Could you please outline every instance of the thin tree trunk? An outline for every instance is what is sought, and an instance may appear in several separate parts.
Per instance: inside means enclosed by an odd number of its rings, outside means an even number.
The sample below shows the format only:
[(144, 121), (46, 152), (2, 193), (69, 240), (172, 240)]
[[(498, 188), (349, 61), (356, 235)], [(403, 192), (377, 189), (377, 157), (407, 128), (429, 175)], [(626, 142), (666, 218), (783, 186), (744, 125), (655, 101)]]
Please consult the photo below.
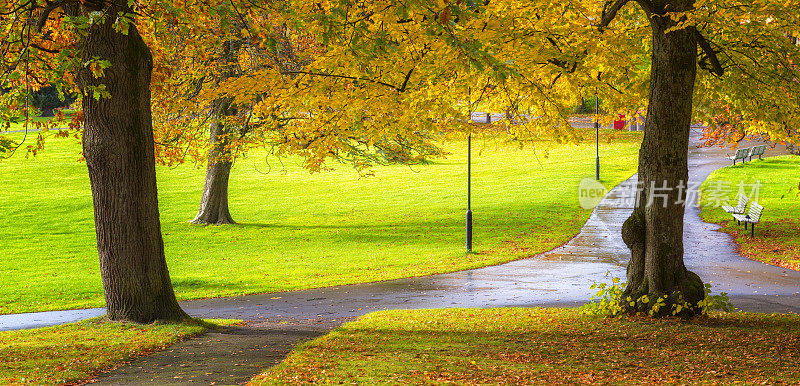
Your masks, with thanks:
[(233, 164), (229, 147), (230, 143), (229, 134), (221, 118), (227, 115), (232, 101), (227, 97), (214, 102), (212, 109), (212, 122), (210, 126), (210, 138), (211, 148), (209, 155), (205, 181), (199, 212), (191, 222), (197, 224), (213, 224), (218, 225), (235, 223), (229, 211), (228, 196), (229, 176)]
[[(697, 49), (696, 36), (693, 28), (686, 28), (665, 32), (677, 23), (670, 18), (653, 14), (651, 18), (653, 46), (649, 104), (643, 142), (640, 151), (638, 177), (643, 189), (640, 200), (631, 217), (623, 225), (622, 236), (631, 251), (631, 259), (627, 269), (628, 282), (622, 301), (629, 312), (648, 311), (659, 297), (667, 296), (666, 307), (662, 307), (657, 314), (668, 315), (672, 313), (672, 305), (683, 301), (695, 306), (705, 295), (702, 281), (697, 275), (687, 270), (684, 264), (683, 231), (685, 189), (678, 188), (688, 185), (688, 143), (692, 112), (692, 100), (696, 71)], [(674, 11), (689, 10), (692, 6), (692, 0), (669, 1), (669, 10)], [(683, 317), (698, 313), (698, 309), (687, 309), (680, 313)], [(655, 9), (666, 9), (667, 3), (658, 0)], [(637, 301), (646, 294), (649, 302)], [(627, 300), (629, 296), (636, 303), (632, 307)], [(663, 190), (664, 183), (669, 190)]]
[[(107, 21), (91, 26), (80, 44), (85, 59), (99, 58), (110, 62), (111, 66), (104, 71), (104, 76), (96, 79), (86, 67), (77, 74), (84, 96), (82, 104), (85, 116), (85, 127), (83, 135), (83, 151), (89, 172), (94, 208), (98, 253), (108, 316), (111, 320), (123, 320), (146, 323), (158, 320), (176, 320), (188, 317), (177, 303), (166, 264), (158, 208), (149, 84), (153, 65), (150, 51), (132, 23), (127, 34), (115, 32), (112, 17)], [(116, 15), (120, 12), (131, 12), (125, 5), (91, 2), (87, 1), (79, 12), (106, 11), (106, 15)], [(93, 88), (103, 85), (111, 95), (97, 99), (93, 97)]]

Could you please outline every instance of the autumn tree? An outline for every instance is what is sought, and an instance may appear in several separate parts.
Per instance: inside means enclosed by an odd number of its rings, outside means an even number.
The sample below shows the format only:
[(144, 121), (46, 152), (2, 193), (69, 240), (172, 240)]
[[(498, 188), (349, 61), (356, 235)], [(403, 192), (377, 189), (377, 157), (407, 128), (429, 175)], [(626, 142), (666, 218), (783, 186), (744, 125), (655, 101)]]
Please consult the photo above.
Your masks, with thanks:
[[(710, 119), (721, 106), (750, 121), (749, 126), (777, 137), (783, 127), (796, 125), (800, 119), (798, 107), (798, 71), (791, 63), (800, 59), (800, 51), (787, 39), (797, 28), (797, 9), (790, 4), (768, 1), (732, 5), (715, 1), (619, 0), (604, 4), (597, 27), (603, 32), (613, 28), (612, 23), (619, 11), (630, 2), (639, 6), (650, 26), (651, 55), (649, 96), (644, 140), (640, 152), (638, 177), (643, 189), (642, 200), (623, 227), (623, 239), (631, 250), (631, 260), (628, 266), (628, 283), (623, 295), (623, 303), (630, 311), (649, 311), (659, 298), (666, 298), (667, 306), (687, 302), (690, 307), (679, 312), (688, 316), (700, 311), (693, 307), (705, 297), (702, 280), (683, 264), (683, 237), (684, 203), (688, 178), (687, 154), (690, 126), (694, 119)], [(671, 314), (675, 308), (665, 306), (658, 313)]]
[[(263, 133), (278, 155), (297, 154), (304, 158), (306, 167), (312, 171), (324, 170), (327, 161), (339, 161), (353, 165), (360, 170), (367, 170), (374, 164), (423, 162), (427, 159), (444, 155), (440, 145), (447, 132), (467, 130), (465, 123), (470, 106), (479, 100), (488, 101), (486, 94), (499, 95), (501, 90), (490, 86), (501, 73), (492, 69), (503, 65), (482, 50), (480, 42), (468, 40), (468, 36), (453, 36), (456, 31), (447, 21), (459, 15), (440, 14), (426, 2), (414, 2), (404, 5), (379, 2), (324, 3), (304, 2), (288, 4), (278, 2), (273, 6), (274, 20), (284, 23), (296, 34), (302, 34), (318, 48), (301, 53), (303, 66), (291, 68), (271, 67), (226, 82), (215, 92), (234, 98), (235, 103), (252, 103), (254, 114), (264, 126), (274, 128)], [(472, 20), (471, 33), (481, 28), (471, 7), (455, 8)]]
[(292, 46), (285, 37), (285, 29), (270, 22), (269, 15), (259, 8), (253, 8), (241, 3), (230, 1), (205, 10), (207, 27), (201, 29), (194, 23), (189, 24), (177, 17), (163, 29), (151, 31), (150, 37), (163, 53), (163, 63), (156, 71), (161, 80), (155, 89), (156, 137), (159, 161), (166, 163), (184, 162), (187, 158), (197, 161), (205, 152), (206, 174), (199, 210), (192, 222), (198, 224), (234, 224), (228, 205), (228, 182), (235, 159), (259, 142), (253, 140), (252, 132), (259, 124), (251, 120), (251, 103), (234, 103), (232, 97), (213, 93), (223, 82), (246, 75), (263, 68), (297, 66)]
[[(216, 34), (205, 32), (197, 36), (173, 34), (176, 28), (154, 33), (154, 37), (167, 41), (172, 47), (172, 54), (163, 56), (169, 75), (158, 89), (162, 92), (156, 94), (156, 111), (163, 114), (155, 119), (158, 124), (156, 134), (160, 160), (165, 163), (182, 161), (187, 153), (180, 146), (191, 147), (195, 153), (201, 150), (206, 150), (206, 175), (198, 212), (192, 221), (196, 224), (235, 224), (231, 215), (228, 202), (228, 191), (229, 179), (234, 160), (234, 141), (246, 133), (246, 121), (242, 119), (248, 112), (247, 106), (234, 106), (230, 97), (223, 97), (204, 100), (199, 97), (204, 88), (212, 87), (242, 72), (239, 62), (240, 51), (247, 41), (230, 35), (221, 24), (217, 23)], [(207, 125), (207, 138), (204, 142), (199, 135), (191, 132), (206, 132)], [(192, 56), (193, 52), (201, 52), (202, 57)], [(194, 45), (198, 51), (191, 49), (186, 45)], [(180, 151), (170, 153), (174, 148)]]
[[(380, 143), (371, 144), (363, 138), (364, 131), (355, 127), (356, 136), (338, 132), (324, 132), (333, 126), (322, 118), (335, 109), (335, 103), (349, 103), (352, 99), (341, 99), (331, 93), (325, 94), (317, 80), (305, 75), (314, 69), (304, 68), (328, 50), (327, 46), (312, 38), (302, 28), (289, 28), (277, 8), (244, 0), (228, 2), (214, 9), (206, 24), (213, 25), (212, 32), (181, 27), (182, 21), (178, 19), (171, 21), (168, 29), (152, 32), (152, 39), (165, 54), (163, 71), (157, 67), (156, 73), (163, 79), (155, 89), (157, 155), (166, 163), (183, 162), (187, 157), (196, 160), (207, 151), (207, 172), (200, 209), (193, 222), (200, 224), (221, 224), (234, 222), (228, 207), (228, 180), (234, 161), (255, 147), (266, 147), (277, 156), (302, 155), (306, 167), (312, 172), (322, 170), (325, 158), (348, 164), (365, 173), (372, 164), (416, 163), (441, 154), (441, 150), (427, 141), (437, 135), (427, 132), (421, 144), (415, 134), (391, 133), (392, 126), (382, 127), (377, 134), (383, 136)], [(311, 135), (294, 131), (300, 121), (307, 122), (303, 126), (317, 132)], [(348, 89), (347, 82), (326, 84), (338, 92)], [(336, 74), (321, 74), (318, 78), (330, 76), (340, 80)], [(210, 138), (209, 142), (198, 140), (203, 137), (202, 132)], [(335, 125), (350, 121), (340, 118)]]
[[(18, 0), (0, 6), (3, 30), (11, 37), (3, 45), (5, 59), (12, 64), (4, 67), (4, 87), (29, 90), (34, 77), (47, 74), (71, 81), (81, 94), (84, 121), (83, 136), (83, 151), (91, 183), (100, 266), (108, 316), (113, 320), (128, 320), (142, 323), (157, 320), (175, 320), (187, 317), (176, 301), (166, 264), (158, 210), (149, 84), (153, 65), (151, 53), (137, 30), (134, 3), (126, 1), (54, 1)], [(4, 111), (18, 108), (13, 99), (4, 99)]]
[[(520, 5), (502, 22), (509, 3), (499, 4), (493, 16), (506, 25), (515, 23), (521, 28), (503, 35), (501, 42), (523, 41), (521, 46), (535, 44), (544, 48), (533, 54), (514, 53), (514, 63), (526, 64), (515, 69), (522, 88), (527, 79), (551, 79), (548, 100), (558, 104), (557, 95), (583, 88), (597, 90), (611, 114), (633, 112), (645, 105), (647, 120), (639, 158), (638, 177), (641, 189), (639, 203), (623, 226), (622, 237), (631, 252), (622, 304), (630, 312), (652, 312), (656, 315), (680, 314), (687, 317), (701, 312), (698, 304), (705, 296), (703, 281), (684, 266), (683, 232), (684, 208), (688, 187), (688, 156), (690, 125), (697, 121), (709, 122), (712, 130), (720, 129), (716, 117), (722, 114), (738, 117), (739, 123), (749, 132), (778, 142), (790, 139), (800, 120), (800, 74), (796, 65), (800, 60), (800, 51), (792, 38), (798, 35), (798, 3), (769, 0), (734, 4), (710, 0), (617, 0), (603, 2), (585, 1), (556, 4)], [(496, 52), (507, 52), (500, 43)], [(531, 82), (537, 92), (543, 86)], [(657, 301), (664, 305), (653, 308)]]

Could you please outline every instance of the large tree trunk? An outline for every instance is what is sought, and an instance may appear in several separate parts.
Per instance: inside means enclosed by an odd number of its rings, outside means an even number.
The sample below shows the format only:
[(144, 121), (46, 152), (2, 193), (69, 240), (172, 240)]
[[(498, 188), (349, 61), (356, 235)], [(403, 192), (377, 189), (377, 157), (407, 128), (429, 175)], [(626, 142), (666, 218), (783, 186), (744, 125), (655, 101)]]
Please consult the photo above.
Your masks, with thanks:
[[(683, 230), (685, 189), (677, 188), (688, 183), (688, 143), (692, 113), (692, 100), (696, 71), (697, 49), (695, 29), (687, 28), (665, 32), (677, 24), (671, 18), (653, 14), (651, 18), (653, 46), (649, 105), (643, 142), (640, 150), (638, 177), (643, 189), (640, 200), (633, 213), (623, 226), (622, 235), (631, 252), (631, 259), (627, 269), (627, 285), (621, 301), (629, 312), (647, 312), (659, 297), (667, 296), (666, 304), (656, 315), (672, 315), (672, 305), (683, 301), (695, 306), (705, 295), (702, 281), (697, 275), (687, 270), (683, 261)], [(673, 1), (655, 1), (655, 9), (666, 9), (669, 2), (669, 11), (691, 10), (692, 0)], [(695, 308), (682, 310), (681, 316), (691, 316), (699, 311)], [(629, 296), (636, 303), (633, 307), (626, 301)], [(647, 294), (648, 302), (637, 301)], [(661, 190), (666, 182), (669, 191)], [(668, 196), (665, 205), (662, 193)]]
[(208, 163), (204, 187), (199, 210), (192, 223), (199, 224), (235, 224), (230, 213), (228, 202), (228, 189), (230, 172), (233, 164), (230, 149), (230, 137), (222, 118), (228, 114), (232, 102), (230, 98), (223, 98), (214, 102), (212, 109), (212, 122), (210, 126), (210, 139), (211, 149), (209, 153)]
[[(114, 16), (121, 12), (131, 12), (123, 6), (87, 1), (81, 10), (84, 14), (106, 8), (107, 21), (91, 26), (80, 45), (85, 59), (98, 58), (109, 61), (112, 65), (104, 71), (104, 76), (96, 79), (87, 68), (80, 69), (78, 76), (84, 95), (83, 102), (85, 125), (83, 136), (83, 152), (87, 163), (93, 197), (98, 251), (108, 317), (113, 320), (123, 320), (146, 323), (158, 320), (174, 320), (188, 318), (176, 301), (166, 264), (158, 209), (149, 84), (153, 65), (150, 51), (132, 23), (126, 35), (113, 30)], [(110, 96), (97, 99), (93, 97), (93, 88), (104, 84)]]

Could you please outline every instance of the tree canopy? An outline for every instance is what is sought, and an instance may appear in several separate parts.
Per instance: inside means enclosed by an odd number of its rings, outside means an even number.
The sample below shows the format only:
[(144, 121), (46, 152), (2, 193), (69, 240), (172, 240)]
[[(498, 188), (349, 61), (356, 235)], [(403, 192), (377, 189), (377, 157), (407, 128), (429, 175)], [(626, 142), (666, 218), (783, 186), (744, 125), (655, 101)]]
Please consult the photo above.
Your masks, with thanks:
[[(346, 159), (363, 166), (376, 161), (375, 155), (386, 154), (404, 161), (439, 153), (434, 145), (439, 133), (454, 129), (453, 121), (464, 121), (468, 111), (476, 109), (527, 113), (540, 118), (512, 129), (517, 140), (550, 134), (567, 140), (575, 134), (565, 125), (559, 125), (581, 98), (599, 93), (610, 116), (646, 111), (650, 51), (647, 1), (536, 1), (418, 1), (400, 2), (334, 1), (266, 2), (254, 0), (183, 2), (135, 1), (141, 33), (154, 54), (154, 107), (159, 154), (167, 164), (187, 155), (200, 160), (206, 152), (196, 145), (208, 142), (196, 122), (208, 117), (209, 99), (226, 94), (251, 107), (246, 116), (255, 134), (241, 143), (277, 145), (278, 154), (299, 153), (306, 155), (309, 168), (316, 171), (327, 158)], [(769, 0), (736, 4), (709, 0), (696, 2), (692, 10), (668, 15), (681, 21), (680, 28), (696, 28), (702, 37), (699, 64), (704, 69), (698, 77), (694, 118), (709, 123), (708, 137), (715, 139), (767, 134), (774, 141), (797, 141), (798, 97), (798, 27), (797, 2)], [(66, 90), (74, 90), (74, 68), (87, 65), (99, 74), (106, 62), (76, 63), (74, 37), (69, 32), (94, 22), (91, 15), (67, 16), (56, 5), (64, 2), (16, 0), (2, 6), (4, 29), (10, 38), (3, 44), (3, 117), (6, 122), (21, 114), (25, 94), (51, 84)], [(224, 44), (242, 47), (235, 58), (237, 70), (221, 81), (218, 76), (223, 67), (218, 57)], [(411, 152), (391, 155), (404, 148)]]

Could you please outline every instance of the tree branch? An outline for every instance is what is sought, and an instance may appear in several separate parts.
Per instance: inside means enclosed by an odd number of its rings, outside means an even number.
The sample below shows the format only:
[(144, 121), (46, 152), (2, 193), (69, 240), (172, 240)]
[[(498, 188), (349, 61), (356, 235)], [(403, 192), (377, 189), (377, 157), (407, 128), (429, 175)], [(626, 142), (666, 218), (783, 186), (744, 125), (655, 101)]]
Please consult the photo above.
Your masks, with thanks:
[(651, 16), (650, 15), (654, 13), (654, 6), (651, 0), (635, 0), (643, 9), (647, 14), (649, 18)]
[(362, 77), (331, 74), (306, 71), (281, 71), (282, 74), (291, 75), (297, 74), (301, 74), (315, 76), (327, 77), (360, 81), (362, 81), (384, 86), (395, 90), (399, 92), (405, 91), (405, 87), (407, 84), (408, 78), (410, 78), (412, 71), (409, 71), (406, 75), (406, 79), (403, 84), (402, 88), (385, 82), (373, 79)]
[(396, 90), (399, 92), (403, 92), (405, 91), (411, 76), (413, 72), (414, 68), (411, 68), (406, 75), (403, 82), (402, 86), (398, 89)]
[(44, 26), (48, 19), (51, 12), (59, 7), (64, 4), (65, 0), (61, 0), (52, 2), (50, 1), (46, 1), (46, 4), (36, 23), (36, 31), (41, 33), (41, 30)]
[(46, 48), (34, 43), (32, 43), (31, 46), (32, 47), (42, 51), (44, 51), (49, 53), (56, 54), (60, 52), (60, 50)]
[[(706, 55), (700, 59), (700, 67), (710, 71), (710, 72), (718, 77), (724, 75), (724, 70), (720, 62), (717, 54), (718, 52), (714, 50), (708, 40), (707, 41), (700, 31), (695, 28), (695, 32), (698, 46), (700, 46), (705, 54)], [(707, 58), (710, 63), (710, 68), (706, 60)]]
[(577, 70), (578, 62), (576, 61), (564, 61), (557, 58), (551, 58), (547, 59), (548, 63), (552, 64), (564, 70), (568, 73), (573, 73)]
[(627, 4), (631, 0), (617, 0), (612, 3), (606, 2), (603, 8), (600, 24), (598, 27), (601, 32), (613, 21), (617, 14), (620, 9)]

